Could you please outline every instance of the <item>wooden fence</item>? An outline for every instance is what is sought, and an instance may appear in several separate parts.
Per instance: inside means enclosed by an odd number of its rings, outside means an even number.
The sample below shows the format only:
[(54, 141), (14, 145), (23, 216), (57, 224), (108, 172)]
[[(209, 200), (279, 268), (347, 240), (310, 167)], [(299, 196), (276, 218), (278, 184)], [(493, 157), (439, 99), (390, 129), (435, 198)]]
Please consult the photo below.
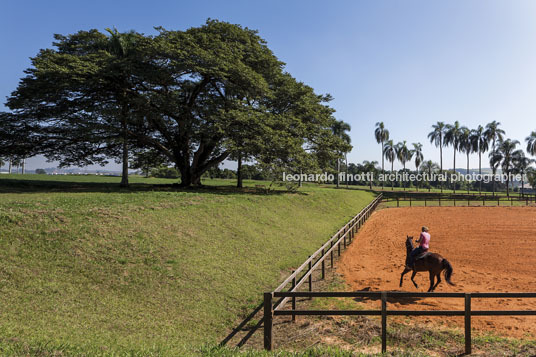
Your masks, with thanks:
[[(472, 299), (491, 298), (536, 298), (536, 293), (425, 293), (395, 292), (382, 291), (374, 292), (304, 292), (289, 291), (285, 292), (268, 292), (264, 294), (264, 348), (271, 351), (274, 345), (273, 332), (273, 321), (275, 316), (290, 316), (294, 318), (298, 315), (336, 315), (359, 316), (381, 316), (381, 331), (382, 353), (387, 351), (387, 316), (464, 316), (465, 338), (465, 354), (472, 354), (471, 335), (471, 316), (525, 316), (529, 315), (536, 316), (536, 310), (472, 310), (471, 305)], [(354, 298), (361, 297), (376, 298), (381, 300), (381, 310), (297, 310), (294, 303), (291, 310), (283, 310), (274, 304), (274, 298), (295, 299), (299, 297), (341, 297)], [(388, 298), (396, 299), (401, 298), (463, 298), (465, 302), (465, 310), (387, 310)]]
[[(326, 262), (329, 258), (329, 265), (333, 268), (335, 255), (341, 256), (341, 249), (346, 249), (353, 239), (355, 235), (361, 227), (370, 216), (381, 201), (383, 196), (380, 194), (338, 231), (303, 263), (275, 289), (272, 293), (294, 292), (306, 282), (309, 292), (313, 292), (313, 282), (312, 275), (315, 270), (320, 270), (322, 280), (325, 276)], [(260, 303), (219, 345), (225, 345), (255, 317), (264, 308), (264, 303)], [(255, 332), (262, 326), (264, 319), (260, 319), (238, 343), (237, 347), (244, 345)], [(295, 308), (296, 304), (296, 298), (285, 296), (274, 302), (272, 307), (275, 309), (282, 309), (288, 301), (292, 301), (292, 307)]]
[(519, 205), (527, 205), (536, 203), (535, 197), (526, 195), (525, 197), (515, 196), (510, 196), (472, 195), (428, 195), (422, 194), (424, 195), (407, 195), (387, 197), (383, 198), (382, 202), (396, 202), (398, 208), (401, 203), (409, 203), (410, 207), (420, 201), (425, 207), (431, 205), (446, 206), (444, 205), (463, 206), (474, 206), (475, 204), (485, 206), (513, 206), (515, 202)]

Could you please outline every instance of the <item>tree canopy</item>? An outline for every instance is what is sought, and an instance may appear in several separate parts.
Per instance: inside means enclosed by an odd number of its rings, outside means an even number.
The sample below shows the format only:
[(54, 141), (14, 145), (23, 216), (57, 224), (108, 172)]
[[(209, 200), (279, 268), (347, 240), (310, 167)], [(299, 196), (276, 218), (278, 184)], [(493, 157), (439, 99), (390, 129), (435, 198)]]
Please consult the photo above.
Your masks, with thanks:
[(204, 172), (228, 158), (239, 156), (268, 164), (276, 163), (298, 166), (305, 164), (321, 165), (326, 152), (339, 153), (345, 145), (341, 139), (333, 135), (331, 128), (335, 122), (334, 110), (328, 106), (331, 96), (316, 94), (312, 88), (298, 81), (291, 76), (256, 31), (216, 20), (208, 20), (205, 25), (181, 31), (172, 31), (157, 27), (158, 35), (149, 36), (133, 32), (124, 33), (108, 30), (109, 36), (96, 30), (82, 31), (67, 36), (55, 35), (54, 49), (43, 49), (32, 60), (32, 66), (6, 103), (13, 113), (2, 114), (0, 123), (2, 142), (13, 152), (23, 152), (27, 156), (42, 154), (65, 165), (105, 164), (110, 159), (126, 162), (136, 153), (148, 151), (162, 162), (171, 162), (180, 173), (182, 186), (198, 185)]

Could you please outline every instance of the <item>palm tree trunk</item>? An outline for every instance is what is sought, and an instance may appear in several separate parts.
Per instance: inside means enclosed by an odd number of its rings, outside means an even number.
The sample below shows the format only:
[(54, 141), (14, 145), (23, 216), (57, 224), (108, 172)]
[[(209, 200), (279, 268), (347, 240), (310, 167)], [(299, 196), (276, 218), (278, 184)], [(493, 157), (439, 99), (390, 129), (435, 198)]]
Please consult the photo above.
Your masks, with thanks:
[[(453, 161), (454, 168), (453, 166), (454, 175), (456, 175), (456, 145), (452, 145), (454, 146), (454, 163)], [(453, 185), (453, 189), (454, 195), (456, 192), (456, 183), (454, 180)]]
[[(405, 192), (406, 188), (406, 184), (405, 186), (404, 181), (402, 181), (403, 189)], [(405, 161), (403, 164), (403, 173), (405, 173)]]
[(336, 183), (336, 187), (339, 188), (339, 182), (340, 166), (340, 158), (337, 158), (337, 172)]
[(11, 174), (12, 172), (12, 161), (13, 160), (9, 159), (8, 169), (8, 173)]
[(345, 179), (346, 186), (347, 190), (349, 188), (348, 181), (348, 166), (347, 153), (345, 153), (345, 167), (346, 165), (345, 172), (346, 172)]
[[(394, 174), (394, 161), (391, 161), (392, 166), (391, 170), (391, 174)], [(393, 192), (394, 190), (394, 180), (391, 180), (391, 186)]]
[[(443, 172), (442, 155), (442, 135), (440, 135), (440, 173), (442, 176)], [(440, 191), (442, 194), (443, 190), (443, 180), (441, 180), (440, 187)]]
[(481, 155), (480, 146), (479, 148), (479, 193), (481, 196), (482, 192), (482, 182), (481, 159)]
[[(467, 154), (467, 168), (466, 177), (468, 177), (469, 173), (469, 151)], [(469, 182), (468, 181), (467, 186), (467, 191), (469, 194), (470, 188)]]
[[(382, 175), (384, 176), (385, 171), (384, 170), (384, 152), (383, 154), (384, 148), (384, 144), (383, 139), (381, 143), (382, 145)], [(384, 189), (384, 180), (382, 180), (382, 192)]]

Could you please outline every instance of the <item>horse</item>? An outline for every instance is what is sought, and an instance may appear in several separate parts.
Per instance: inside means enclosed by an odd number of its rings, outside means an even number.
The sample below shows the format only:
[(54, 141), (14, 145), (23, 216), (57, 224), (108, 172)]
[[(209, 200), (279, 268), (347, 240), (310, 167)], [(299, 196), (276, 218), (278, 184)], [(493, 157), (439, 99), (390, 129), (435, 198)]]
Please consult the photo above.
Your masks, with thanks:
[[(428, 253), (428, 252), (420, 256), (417, 256), (414, 261), (413, 268), (411, 268), (406, 265), (404, 270), (401, 274), (400, 283), (400, 287), (402, 287), (404, 275), (413, 269), (411, 280), (417, 289), (418, 287), (417, 283), (414, 280), (416, 273), (422, 271), (429, 271), (430, 285), (428, 292), (433, 292), (441, 281), (440, 275), (443, 270), (446, 272), (444, 274), (446, 282), (450, 285), (455, 286), (455, 284), (450, 281), (453, 271), (453, 269), (450, 263), (440, 255), (436, 253)], [(413, 236), (407, 236), (406, 243), (407, 254), (406, 259), (406, 263), (408, 262), (409, 256), (413, 249)], [(434, 281), (437, 276), (437, 281), (434, 285)]]

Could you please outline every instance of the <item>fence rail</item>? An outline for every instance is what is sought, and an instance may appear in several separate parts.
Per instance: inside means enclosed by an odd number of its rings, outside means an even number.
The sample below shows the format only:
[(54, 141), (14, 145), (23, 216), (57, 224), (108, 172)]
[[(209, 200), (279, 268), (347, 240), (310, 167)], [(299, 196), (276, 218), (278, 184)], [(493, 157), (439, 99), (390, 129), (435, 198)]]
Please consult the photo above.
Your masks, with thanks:
[(400, 203), (409, 202), (410, 207), (417, 202), (424, 202), (424, 206), (437, 203), (440, 206), (447, 204), (455, 206), (465, 205), (470, 206), (475, 203), (482, 204), (482, 206), (497, 206), (506, 205), (513, 206), (515, 201), (519, 204), (528, 206), (530, 204), (536, 203), (536, 200), (534, 196), (517, 197), (511, 196), (512, 197), (502, 196), (488, 196), (480, 195), (482, 196), (466, 195), (441, 195), (423, 195), (422, 196), (416, 195), (383, 197), (382, 202), (396, 202), (398, 207), (400, 207)]
[[(326, 261), (329, 257), (329, 263), (332, 268), (334, 264), (335, 254), (341, 256), (341, 249), (346, 249), (358, 231), (382, 200), (383, 195), (381, 193), (338, 231), (325, 243), (306, 260), (275, 289), (272, 293), (277, 293), (296, 292), (307, 280), (309, 293), (313, 291), (313, 284), (312, 275), (317, 269), (321, 271), (321, 278), (325, 279)], [(219, 345), (225, 345), (255, 317), (265, 306), (263, 302), (254, 309)], [(292, 308), (295, 309), (296, 305), (296, 298), (291, 296), (283, 296), (278, 300), (273, 302), (272, 309), (277, 310), (281, 310), (287, 302), (292, 301)], [(249, 339), (263, 324), (264, 319), (260, 319), (238, 343), (237, 347), (243, 346)]]
[[(273, 334), (273, 321), (275, 316), (305, 316), (318, 315), (369, 316), (381, 316), (381, 329), (382, 353), (387, 351), (387, 316), (464, 316), (465, 354), (472, 354), (471, 335), (471, 316), (536, 316), (536, 310), (472, 310), (471, 305), (472, 299), (503, 298), (536, 298), (536, 293), (529, 293), (523, 292), (515, 293), (420, 293), (379, 291), (375, 292), (300, 292), (289, 291), (285, 292), (268, 292), (264, 294), (264, 348), (271, 351), (274, 345)], [(381, 302), (381, 310), (297, 310), (294, 305), (292, 310), (283, 310), (274, 308), (273, 299), (279, 298), (315, 297), (346, 297), (353, 298), (360, 297), (379, 298)], [(387, 310), (388, 298), (408, 298), (406, 297), (431, 298), (464, 298), (464, 310)]]

